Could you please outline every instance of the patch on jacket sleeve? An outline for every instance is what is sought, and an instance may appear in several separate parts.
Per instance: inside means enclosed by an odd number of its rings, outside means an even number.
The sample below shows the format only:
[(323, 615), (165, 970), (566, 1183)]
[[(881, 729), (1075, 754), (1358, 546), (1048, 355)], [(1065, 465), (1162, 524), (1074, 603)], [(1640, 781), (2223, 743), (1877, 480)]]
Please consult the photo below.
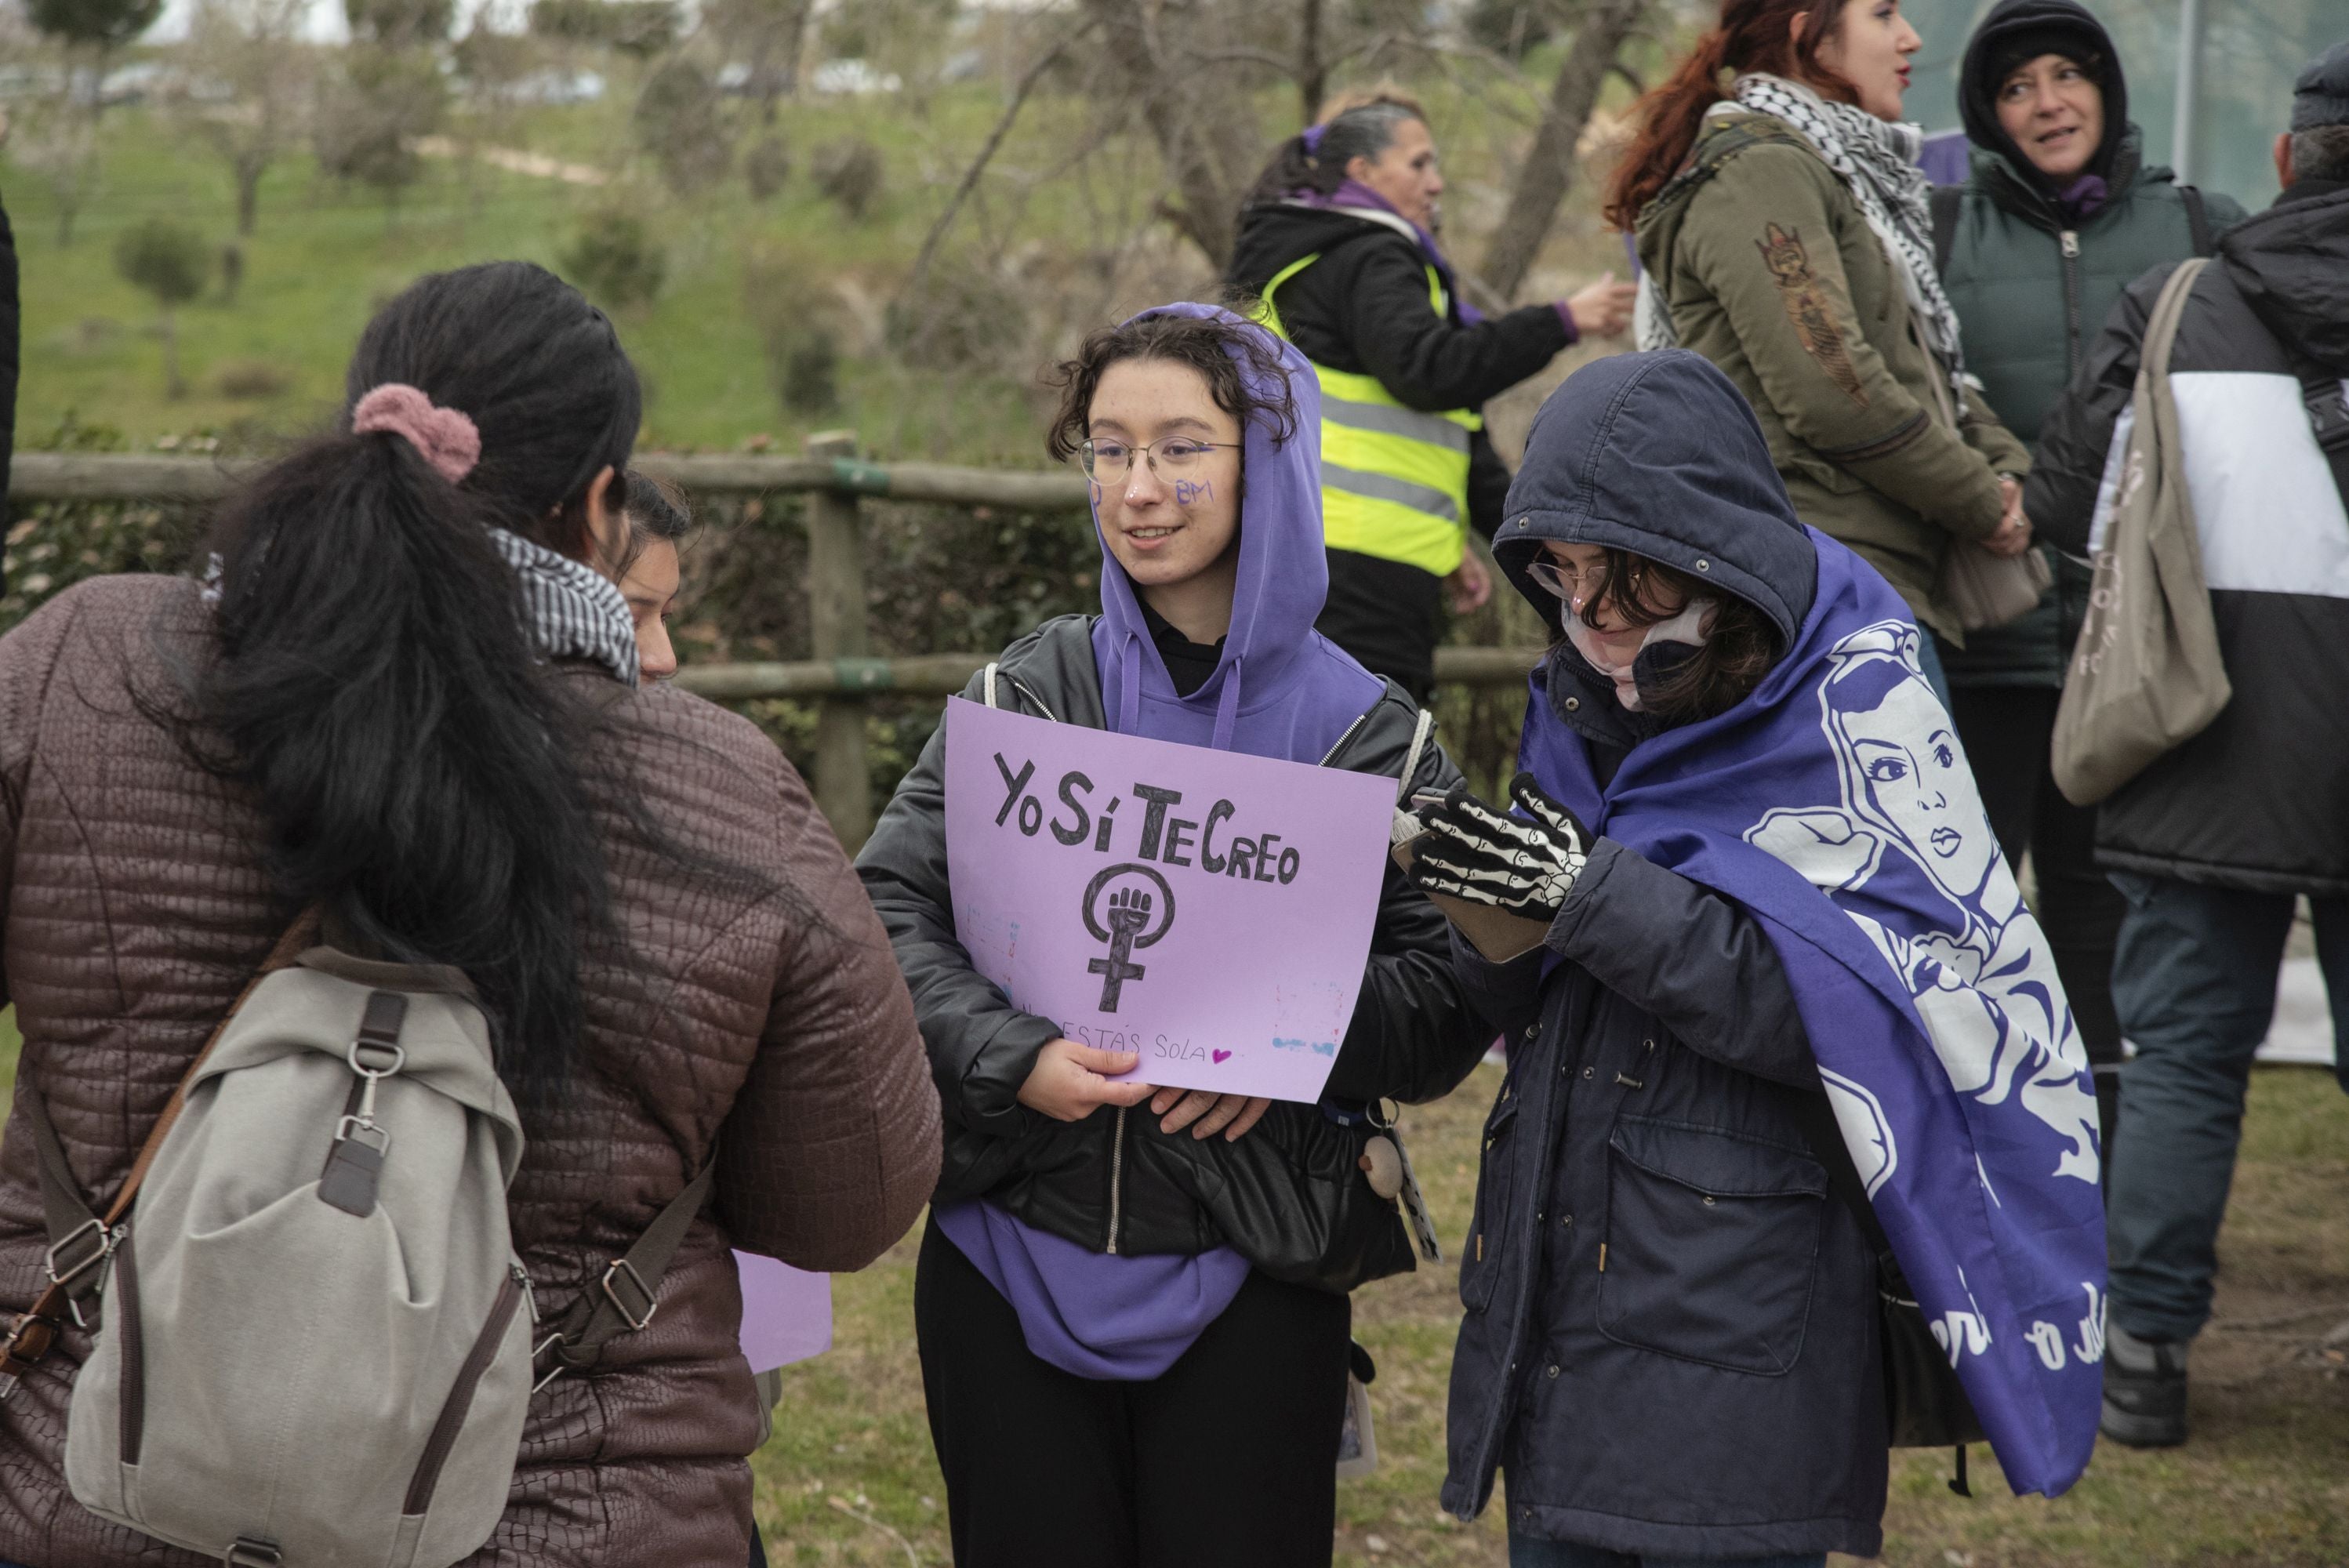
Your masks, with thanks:
[(1804, 348), (1824, 373), (1860, 407), (1869, 402), (1827, 299), (1812, 269), (1799, 230), (1783, 229), (1774, 222), (1766, 224), (1764, 238), (1754, 242), (1781, 294), (1785, 310)]

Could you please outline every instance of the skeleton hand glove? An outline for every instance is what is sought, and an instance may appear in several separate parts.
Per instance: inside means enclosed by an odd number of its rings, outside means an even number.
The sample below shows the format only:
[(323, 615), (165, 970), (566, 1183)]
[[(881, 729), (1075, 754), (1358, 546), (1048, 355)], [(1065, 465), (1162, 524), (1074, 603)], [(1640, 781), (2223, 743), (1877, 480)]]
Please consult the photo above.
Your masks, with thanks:
[(1519, 773), (1511, 784), (1511, 799), (1530, 821), (1498, 813), (1469, 793), (1464, 784), (1455, 785), (1442, 805), (1426, 807), (1420, 818), (1428, 834), (1417, 843), (1409, 877), (1419, 887), (1546, 922), (1555, 919), (1585, 864), (1592, 836), (1571, 812), (1543, 792), (1529, 773)]

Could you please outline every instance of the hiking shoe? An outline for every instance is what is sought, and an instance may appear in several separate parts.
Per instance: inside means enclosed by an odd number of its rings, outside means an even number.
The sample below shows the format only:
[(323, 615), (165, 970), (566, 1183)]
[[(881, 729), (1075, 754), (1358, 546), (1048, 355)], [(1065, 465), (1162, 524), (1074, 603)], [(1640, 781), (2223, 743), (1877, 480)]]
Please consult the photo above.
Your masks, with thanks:
[(2115, 1322), (2110, 1324), (2104, 1368), (2101, 1433), (2116, 1441), (2137, 1449), (2180, 1446), (2187, 1439), (2187, 1368), (2189, 1343), (2141, 1340)]

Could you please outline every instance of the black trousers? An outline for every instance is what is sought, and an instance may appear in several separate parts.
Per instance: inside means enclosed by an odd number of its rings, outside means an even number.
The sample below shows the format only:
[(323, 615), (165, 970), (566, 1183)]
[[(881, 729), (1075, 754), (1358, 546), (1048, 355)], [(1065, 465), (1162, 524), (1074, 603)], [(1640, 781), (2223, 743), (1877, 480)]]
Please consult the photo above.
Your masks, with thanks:
[(2045, 687), (1978, 686), (1953, 692), (1953, 715), (1996, 836), (2011, 864), (2017, 867), (2028, 848), (2036, 874), (2040, 919), (2095, 1074), (2106, 1159), (2110, 1158), (2118, 1105), (2121, 1031), (2112, 996), (2113, 966), (2126, 901), (2094, 862), (2095, 810), (2071, 804), (2052, 779), (2051, 743), (2060, 690)]
[(1444, 580), (1421, 568), (1347, 550), (1327, 549), (1329, 590), (1315, 628), (1374, 674), (1394, 679), (1419, 703), (1425, 704), (1433, 688), (1433, 655), (1444, 630)]
[(922, 1242), (916, 1284), (916, 1321), (929, 1424), (945, 1478), (955, 1563), (962, 1568), (1310, 1568), (1331, 1563), (1336, 1455), (1343, 1412), (1350, 1327), (1350, 1300), (1251, 1274), (1235, 1301), (1164, 1376), (1144, 1383), (1078, 1378), (1030, 1353), (1010, 1305), (932, 1222)]

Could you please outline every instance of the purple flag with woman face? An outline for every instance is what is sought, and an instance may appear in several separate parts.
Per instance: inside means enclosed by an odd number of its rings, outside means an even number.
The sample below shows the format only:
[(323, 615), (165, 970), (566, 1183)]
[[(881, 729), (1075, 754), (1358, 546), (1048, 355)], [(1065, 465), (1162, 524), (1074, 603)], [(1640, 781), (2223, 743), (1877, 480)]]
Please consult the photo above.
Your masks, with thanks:
[(2096, 1114), (2089, 1068), (2047, 944), (1997, 846), (1953, 725), (1918, 667), (1918, 631), (1905, 605), (1878, 573), (1843, 546), (1811, 530), (1818, 559), (1817, 595), (1793, 646), (1754, 693), (1724, 715), (1668, 731), (1635, 748), (1601, 791), (1581, 740), (1558, 723), (1533, 723), (1549, 701), (1537, 670), (1522, 760), (1548, 791), (1599, 832), (1736, 901), (1761, 920), (1783, 961), (1841, 1130), (1889, 1241), (2015, 1491), (2059, 1494), (2077, 1480), (2093, 1449), (2099, 1412), (2106, 1275)]

